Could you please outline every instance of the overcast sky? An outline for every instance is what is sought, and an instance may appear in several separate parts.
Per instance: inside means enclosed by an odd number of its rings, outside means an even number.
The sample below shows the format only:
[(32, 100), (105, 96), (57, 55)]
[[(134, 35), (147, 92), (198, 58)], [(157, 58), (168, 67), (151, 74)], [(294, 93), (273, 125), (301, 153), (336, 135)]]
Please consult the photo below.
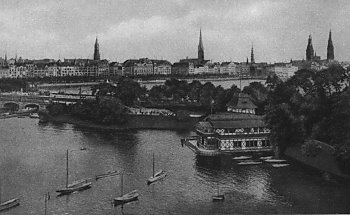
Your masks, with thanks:
[(95, 39), (97, 34), (100, 45), (100, 51), (102, 58), (122, 62), (127, 59), (145, 57), (151, 58), (166, 59), (173, 62), (186, 57), (197, 57), (197, 50), (200, 26), (202, 29), (205, 57), (214, 61), (243, 61), (250, 56), (250, 50), (253, 42), (256, 62), (278, 62), (304, 58), (308, 35), (312, 34), (314, 48), (318, 55), (325, 59), (329, 28), (332, 28), (333, 41), (335, 48), (335, 58), (339, 60), (350, 60), (350, 1), (320, 0), (310, 1), (304, 0), (276, 1), (258, 0), (254, 1), (238, 0), (146, 0), (142, 1), (122, 0), (21, 0), (0, 0), (0, 51), (2, 57), (7, 49), (8, 57), (12, 57), (17, 53), (24, 58), (36, 59), (43, 58), (92, 58)]

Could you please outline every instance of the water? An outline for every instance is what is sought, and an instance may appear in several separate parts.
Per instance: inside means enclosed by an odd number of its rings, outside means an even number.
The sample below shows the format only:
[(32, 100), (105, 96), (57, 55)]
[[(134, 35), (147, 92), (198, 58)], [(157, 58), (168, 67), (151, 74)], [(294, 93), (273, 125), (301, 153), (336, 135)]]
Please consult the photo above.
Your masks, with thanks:
[[(210, 82), (214, 84), (214, 86), (218, 86), (220, 85), (225, 89), (226, 89), (230, 88), (233, 84), (237, 86), (238, 88), (241, 86), (243, 90), (243, 88), (253, 82), (259, 82), (263, 84), (265, 84), (266, 80), (260, 79), (246, 79), (239, 81), (241, 80), (227, 80), (220, 79), (216, 80), (209, 80)], [(77, 94), (81, 91), (82, 94), (91, 94), (91, 86), (75, 87), (69, 87), (66, 86), (62, 87), (48, 87), (42, 88), (43, 91), (48, 90), (52, 92), (57, 93), (60, 91), (67, 93)], [(142, 86), (146, 86), (145, 87), (150, 90), (153, 86), (165, 84), (161, 82), (160, 83), (148, 82), (144, 82), (139, 84)], [(201, 81), (202, 84), (204, 84), (208, 81), (202, 80)], [(188, 80), (188, 83), (192, 82), (192, 80)]]
[[(190, 135), (190, 131), (168, 131), (146, 130), (123, 132), (106, 132), (77, 128), (68, 124), (57, 124), (39, 125), (37, 119), (25, 118), (13, 118), (0, 120), (0, 163), (3, 201), (15, 197), (20, 197), (21, 205), (2, 214), (44, 214), (44, 194), (50, 191), (51, 198), (48, 203), (48, 214), (128, 214), (185, 214), (282, 213), (350, 213), (350, 207), (348, 200), (350, 185), (322, 181), (320, 174), (294, 163), (284, 168), (274, 168), (269, 164), (253, 166), (239, 166), (230, 156), (219, 158), (198, 158), (186, 147), (181, 147), (180, 138)], [(69, 155), (69, 181), (86, 178), (112, 170), (124, 170), (124, 191), (139, 190), (139, 201), (125, 205), (123, 209), (112, 207), (111, 200), (120, 195), (120, 177), (118, 176), (93, 181), (92, 188), (69, 196), (56, 197), (55, 190), (65, 184), (65, 164), (66, 149), (75, 150), (84, 147), (90, 149), (85, 151), (71, 151)], [(152, 175), (152, 155), (154, 151), (156, 160), (156, 170), (161, 169), (168, 171), (168, 175), (163, 181), (147, 186), (146, 179)], [(224, 202), (212, 202), (211, 196), (216, 194), (218, 185), (226, 198)]]

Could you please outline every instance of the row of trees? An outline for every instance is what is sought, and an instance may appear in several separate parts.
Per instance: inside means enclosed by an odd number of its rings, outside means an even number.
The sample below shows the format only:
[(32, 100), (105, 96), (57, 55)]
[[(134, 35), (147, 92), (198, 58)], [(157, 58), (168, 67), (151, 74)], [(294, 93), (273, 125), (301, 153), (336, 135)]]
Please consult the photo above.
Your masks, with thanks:
[[(195, 80), (190, 83), (184, 80), (169, 79), (162, 85), (154, 86), (149, 92), (149, 99), (157, 102), (161, 100), (166, 100), (171, 102), (186, 103), (197, 103), (201, 105), (204, 110), (208, 110), (213, 109), (216, 111), (226, 111), (226, 106), (230, 100), (238, 97), (238, 95), (241, 91), (236, 85), (232, 85), (230, 89), (225, 89), (220, 85), (215, 87), (211, 82), (207, 82), (203, 84), (197, 80)], [(268, 91), (265, 86), (258, 82), (254, 82), (247, 86), (242, 91), (252, 96), (253, 101), (259, 108), (260, 112), (263, 112), (263, 107), (265, 103), (267, 96)]]
[(18, 91), (22, 90), (25, 91), (28, 89), (29, 85), (27, 81), (23, 79), (0, 79), (0, 92), (7, 92)]
[[(321, 71), (300, 70), (290, 79), (285, 82), (282, 82), (275, 78), (271, 78), (266, 82), (270, 90), (267, 100), (266, 113), (266, 121), (272, 132), (271, 138), (273, 143), (277, 143), (282, 151), (291, 145), (300, 145), (309, 139), (316, 139), (330, 144), (336, 147), (338, 156), (347, 156), (345, 152), (350, 150), (350, 101), (349, 78), (348, 73), (340, 66), (334, 65), (325, 70)], [(343, 164), (348, 165), (350, 170), (350, 159), (343, 159)]]

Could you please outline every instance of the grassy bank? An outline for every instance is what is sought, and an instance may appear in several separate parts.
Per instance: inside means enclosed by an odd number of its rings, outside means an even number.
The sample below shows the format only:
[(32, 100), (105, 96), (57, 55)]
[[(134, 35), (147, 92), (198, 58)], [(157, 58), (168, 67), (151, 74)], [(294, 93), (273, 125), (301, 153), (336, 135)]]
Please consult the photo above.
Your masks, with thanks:
[(334, 155), (334, 149), (330, 146), (326, 144), (322, 143), (320, 143), (320, 149), (316, 155), (311, 156), (306, 154), (302, 152), (301, 147), (295, 146), (286, 148), (285, 155), (295, 160), (300, 162), (305, 165), (319, 170), (323, 172), (327, 172), (339, 177), (343, 178), (350, 179), (350, 175), (343, 173), (339, 167)]

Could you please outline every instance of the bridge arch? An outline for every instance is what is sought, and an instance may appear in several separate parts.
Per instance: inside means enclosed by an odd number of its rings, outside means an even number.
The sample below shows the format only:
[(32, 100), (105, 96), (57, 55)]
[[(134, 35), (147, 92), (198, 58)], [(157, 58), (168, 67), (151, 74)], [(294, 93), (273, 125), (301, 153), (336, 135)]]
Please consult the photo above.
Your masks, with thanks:
[(25, 109), (29, 108), (33, 108), (38, 109), (40, 108), (40, 105), (35, 103), (28, 103), (30, 104), (26, 104), (24, 107)]
[(9, 111), (18, 111), (20, 107), (21, 106), (17, 103), (13, 102), (7, 102), (2, 106)]

